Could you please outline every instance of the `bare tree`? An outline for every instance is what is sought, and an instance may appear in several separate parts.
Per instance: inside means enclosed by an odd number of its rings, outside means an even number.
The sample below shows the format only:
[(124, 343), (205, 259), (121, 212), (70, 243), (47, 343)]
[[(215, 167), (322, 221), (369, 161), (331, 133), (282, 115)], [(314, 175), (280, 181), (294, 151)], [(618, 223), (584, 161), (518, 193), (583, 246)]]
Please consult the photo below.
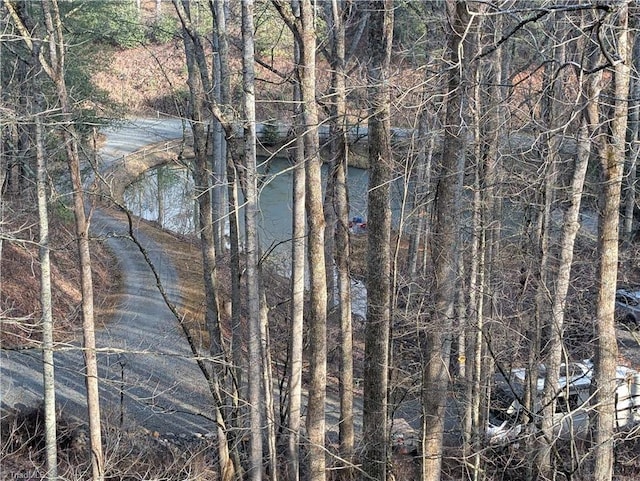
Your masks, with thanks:
[(465, 157), (466, 129), (462, 121), (464, 82), (462, 77), (463, 65), (464, 39), (471, 22), (467, 2), (451, 0), (446, 3), (447, 13), (450, 27), (447, 44), (447, 59), (452, 65), (448, 72), (445, 126), (442, 153), (438, 167), (435, 200), (435, 218), (432, 235), (433, 243), (433, 261), (435, 281), (433, 321), (425, 334), (425, 364), (423, 368), (423, 432), (422, 481), (438, 481), (441, 474), (444, 425), (449, 375), (449, 360), (451, 349), (457, 269), (459, 215)]
[(193, 135), (194, 153), (193, 171), (198, 207), (198, 219), (203, 270), (203, 281), (205, 296), (205, 322), (209, 335), (209, 351), (213, 360), (211, 364), (214, 405), (214, 414), (217, 424), (219, 464), (223, 481), (233, 479), (238, 468), (231, 459), (227, 432), (229, 421), (226, 407), (227, 393), (232, 391), (228, 376), (228, 355), (223, 341), (217, 282), (217, 261), (214, 230), (211, 185), (211, 171), (208, 148), (210, 135), (208, 127), (207, 111), (211, 102), (210, 94), (211, 88), (208, 66), (204, 58), (204, 50), (201, 39), (192, 22), (190, 2), (175, 0), (174, 4), (182, 24), (190, 96), (189, 113)]
[(249, 325), (249, 370), (248, 374), (250, 413), (250, 446), (248, 475), (251, 480), (262, 480), (263, 439), (262, 434), (264, 419), (264, 401), (261, 386), (263, 375), (261, 348), (261, 324), (259, 274), (258, 270), (259, 258), (258, 228), (257, 219), (258, 209), (257, 186), (256, 153), (255, 82), (254, 63), (254, 26), (253, 21), (254, 7), (253, 0), (242, 0), (242, 11), (243, 96), (244, 130), (244, 192), (246, 201), (245, 212), (245, 223)]
[(347, 92), (346, 87), (347, 73), (346, 38), (345, 34), (347, 18), (347, 13), (353, 6), (351, 2), (333, 1), (325, 3), (325, 17), (328, 25), (330, 45), (330, 51), (327, 56), (331, 67), (331, 95), (332, 101), (330, 109), (331, 154), (327, 196), (332, 192), (326, 209), (333, 211), (333, 222), (329, 224), (328, 236), (333, 234), (335, 250), (330, 255), (335, 261), (335, 270), (330, 267), (328, 275), (331, 280), (337, 271), (337, 301), (335, 307), (338, 311), (340, 320), (340, 370), (339, 374), (340, 392), (340, 417), (339, 434), (341, 457), (347, 464), (351, 464), (355, 442), (353, 403), (353, 333), (351, 309), (351, 280), (349, 267), (350, 259), (348, 190), (347, 181), (347, 169), (349, 157), (349, 148), (347, 134)]
[[(297, 82), (294, 86), (294, 118), (296, 122), (294, 129), (296, 137), (293, 153), (294, 171), (293, 176), (292, 249), (291, 299), (290, 363), (289, 376), (289, 441), (288, 445), (289, 463), (289, 481), (296, 481), (300, 480), (300, 453), (303, 358), (304, 314), (305, 286), (305, 250), (306, 240), (305, 193), (305, 175), (303, 134), (298, 130), (303, 130), (304, 126), (301, 116), (301, 99), (300, 86)], [(300, 63), (300, 49), (296, 43), (295, 62)]]
[(43, 0), (42, 8), (48, 39), (48, 53), (41, 46), (39, 39), (32, 37), (21, 16), (24, 12), (17, 10), (13, 2), (5, 0), (4, 3), (27, 48), (37, 56), (44, 71), (54, 84), (64, 123), (61, 135), (64, 143), (70, 177), (73, 190), (73, 207), (75, 222), (75, 230), (81, 275), (81, 289), (82, 293), (81, 306), (83, 325), (83, 352), (86, 371), (85, 380), (87, 392), (87, 403), (90, 437), (90, 446), (92, 473), (92, 480), (97, 481), (104, 479), (104, 462), (102, 443), (96, 350), (91, 259), (89, 244), (89, 221), (87, 217), (83, 186), (80, 170), (80, 159), (78, 147), (79, 139), (73, 120), (73, 113), (65, 78), (65, 46), (62, 23), (59, 11), (57, 0)]
[(543, 221), (543, 235), (541, 254), (544, 260), (541, 269), (537, 295), (539, 324), (546, 335), (542, 341), (542, 352), (546, 367), (545, 389), (542, 398), (542, 445), (538, 451), (537, 467), (542, 476), (549, 476), (551, 472), (551, 450), (554, 445), (553, 438), (555, 408), (559, 385), (558, 378), (564, 348), (564, 307), (569, 286), (574, 241), (579, 227), (578, 220), (580, 201), (586, 168), (585, 159), (575, 172), (575, 188), (580, 190), (571, 197), (572, 207), (566, 214), (561, 243), (560, 263), (557, 269), (557, 276), (553, 275), (554, 267), (549, 260), (552, 254), (550, 247), (551, 217), (551, 209), (556, 203), (561, 140), (559, 134), (563, 120), (559, 111), (562, 100), (562, 71), (558, 71), (555, 65), (562, 65), (565, 59), (562, 37), (563, 29), (559, 21), (553, 23), (553, 29), (558, 38), (558, 44), (552, 47), (554, 63), (545, 64), (544, 83), (547, 87), (543, 95), (541, 124), (548, 130), (543, 133), (544, 145), (541, 156), (545, 162), (545, 197)]
[[(224, 242), (225, 227), (227, 223), (225, 198), (228, 191), (226, 173), (227, 149), (224, 129), (220, 121), (213, 117), (212, 122), (212, 128), (210, 133), (212, 156), (212, 193), (213, 238), (216, 252), (221, 252), (225, 249)], [(214, 79), (212, 96), (217, 103), (222, 104), (228, 103), (228, 93), (230, 81), (228, 67), (228, 35), (226, 31), (226, 12), (229, 6), (227, 1), (217, 0), (210, 5), (213, 21), (213, 45), (212, 78)]]
[[(499, 254), (501, 231), (500, 208), (500, 178), (501, 160), (500, 143), (502, 136), (506, 134), (504, 127), (503, 51), (499, 49), (484, 58), (477, 60), (471, 69), (477, 80), (472, 100), (476, 104), (473, 110), (474, 152), (475, 161), (472, 216), (474, 229), (471, 244), (468, 288), (461, 282), (460, 290), (467, 291), (468, 301), (466, 310), (460, 309), (461, 314), (468, 313), (468, 325), (461, 333), (468, 332), (469, 336), (461, 335), (457, 349), (467, 349), (465, 359), (469, 364), (466, 374), (468, 402), (466, 417), (465, 436), (471, 441), (473, 478), (480, 479), (483, 471), (482, 458), (483, 434), (486, 423), (487, 402), (490, 386), (492, 363), (487, 353), (487, 339), (492, 337), (491, 329), (495, 316), (495, 272)], [(475, 30), (475, 49), (494, 42), (502, 35), (503, 21), (501, 16), (487, 16), (488, 10), (479, 8), (478, 13), (482, 14), (481, 23)]]
[[(613, 71), (613, 112), (608, 122), (609, 132), (604, 135), (602, 141), (596, 144), (602, 172), (601, 211), (599, 222), (598, 255), (597, 331), (594, 370), (594, 394), (595, 406), (594, 443), (592, 451), (594, 481), (610, 481), (613, 476), (613, 434), (616, 408), (615, 404), (617, 349), (615, 325), (615, 296), (618, 267), (619, 218), (622, 177), (625, 158), (625, 143), (628, 114), (627, 96), (629, 92), (630, 70), (630, 48), (628, 25), (628, 4), (625, 2), (616, 7), (615, 17), (616, 21), (611, 27), (614, 32), (617, 58), (610, 67)], [(602, 54), (608, 61), (612, 58), (611, 53), (603, 50)], [(590, 122), (593, 126), (596, 119), (590, 118)]]
[(321, 167), (318, 130), (318, 109), (316, 101), (316, 19), (314, 6), (310, 0), (305, 0), (292, 4), (290, 10), (284, 1), (274, 0), (273, 4), (291, 31), (300, 51), (300, 61), (296, 66), (297, 79), (300, 84), (301, 105), (304, 130), (303, 136), (305, 161), (306, 201), (306, 211), (308, 231), (307, 252), (309, 275), (309, 312), (307, 317), (309, 328), (309, 347), (310, 377), (306, 425), (309, 442), (309, 458), (310, 480), (323, 481), (326, 475), (325, 450), (326, 353), (327, 287), (325, 256), (325, 220), (323, 206)]
[(544, 437), (544, 443), (538, 468), (543, 475), (551, 476), (553, 468), (551, 464), (551, 451), (554, 443), (557, 426), (555, 414), (557, 401), (560, 390), (559, 381), (561, 364), (566, 353), (564, 342), (564, 331), (566, 304), (571, 278), (571, 271), (574, 255), (574, 246), (579, 227), (580, 209), (590, 152), (588, 145), (586, 124), (582, 121), (578, 131), (578, 147), (572, 180), (568, 194), (569, 205), (564, 214), (564, 219), (560, 242), (560, 258), (555, 277), (555, 287), (552, 294), (551, 307), (551, 315), (549, 322), (547, 345), (545, 350), (547, 354), (545, 358), (546, 372), (544, 391), (542, 398), (542, 430)]
[(324, 250), (325, 228), (322, 193), (321, 164), (318, 133), (318, 117), (316, 99), (315, 57), (316, 45), (315, 19), (314, 6), (310, 0), (303, 0), (300, 5), (299, 27), (298, 31), (301, 53), (301, 62), (297, 69), (301, 87), (302, 107), (305, 130), (304, 139), (306, 170), (306, 204), (308, 231), (308, 255), (310, 290), (309, 313), (308, 317), (310, 344), (310, 376), (308, 407), (306, 425), (310, 446), (310, 480), (315, 481), (323, 481), (326, 476), (325, 449), (326, 354), (327, 287)]
[(58, 476), (57, 463), (57, 427), (55, 381), (52, 292), (51, 285), (51, 271), (49, 233), (49, 225), (46, 158), (44, 143), (45, 135), (40, 111), (35, 115), (36, 132), (37, 186), (39, 229), (39, 249), (40, 271), (40, 294), (42, 313), (43, 382), (44, 392), (45, 441), (47, 468), (47, 479), (56, 480)]
[(391, 225), (390, 188), (392, 157), (391, 142), (389, 72), (392, 48), (394, 19), (393, 2), (389, 0), (379, 1), (373, 0), (368, 3), (369, 16), (368, 33), (368, 90), (369, 111), (368, 130), (369, 164), (368, 217), (367, 304), (367, 320), (365, 331), (363, 425), (363, 471), (373, 479), (386, 480), (388, 457), (388, 429), (387, 424), (389, 351), (391, 302)]

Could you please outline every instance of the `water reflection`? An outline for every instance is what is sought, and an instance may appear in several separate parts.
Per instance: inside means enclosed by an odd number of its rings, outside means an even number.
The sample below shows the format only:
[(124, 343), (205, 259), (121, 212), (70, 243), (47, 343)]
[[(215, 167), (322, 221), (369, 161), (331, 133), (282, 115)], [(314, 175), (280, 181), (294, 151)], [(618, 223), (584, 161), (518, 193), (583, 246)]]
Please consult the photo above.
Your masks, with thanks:
[[(194, 196), (194, 183), (189, 169), (174, 165), (165, 165), (148, 171), (125, 191), (125, 203), (132, 213), (145, 219), (157, 222), (165, 228), (181, 234), (194, 234), (197, 223), (197, 207)], [(262, 160), (260, 171), (262, 175), (259, 196), (259, 235), (263, 250), (279, 244), (276, 252), (289, 253), (288, 241), (290, 240), (292, 228), (291, 223), (293, 170), (287, 159), (278, 158), (270, 161), (268, 165)], [(368, 182), (368, 173), (365, 169), (350, 168), (348, 173), (351, 216), (358, 216), (366, 218), (366, 202)], [(326, 179), (327, 167), (323, 166), (323, 174)]]
[(184, 167), (173, 165), (164, 165), (146, 171), (140, 178), (126, 189), (124, 197), (126, 206), (135, 215), (148, 220), (156, 222), (164, 228), (180, 234), (191, 234), (195, 232), (197, 210), (193, 193), (194, 185), (190, 170)]

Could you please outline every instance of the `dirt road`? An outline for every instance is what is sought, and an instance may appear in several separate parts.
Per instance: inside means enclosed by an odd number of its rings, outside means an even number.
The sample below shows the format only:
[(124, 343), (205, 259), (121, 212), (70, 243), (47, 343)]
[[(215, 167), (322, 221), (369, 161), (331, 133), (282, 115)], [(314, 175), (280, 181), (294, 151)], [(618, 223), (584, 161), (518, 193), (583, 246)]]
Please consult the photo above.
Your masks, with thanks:
[[(137, 246), (128, 237), (126, 225), (102, 210), (96, 210), (92, 217), (92, 236), (102, 238), (117, 256), (125, 290), (121, 303), (108, 325), (98, 327), (97, 340), (102, 408), (103, 414), (114, 422), (130, 427), (137, 423), (159, 433), (189, 434), (210, 432), (212, 428), (210, 398), (206, 383), (195, 362), (177, 322), (166, 305), (156, 285), (156, 279)], [(42, 399), (41, 353), (36, 349), (0, 352), (1, 404), (3, 410), (19, 405), (36, 406)], [(102, 165), (106, 166), (150, 143), (182, 136), (179, 122), (159, 122), (152, 120), (137, 120), (130, 126), (109, 131), (102, 153)], [(57, 404), (69, 414), (84, 418), (85, 402), (82, 351), (79, 344), (56, 346), (55, 360), (57, 393)], [(176, 275), (168, 258), (152, 239), (138, 231), (137, 236), (147, 252), (173, 302), (177, 302)]]

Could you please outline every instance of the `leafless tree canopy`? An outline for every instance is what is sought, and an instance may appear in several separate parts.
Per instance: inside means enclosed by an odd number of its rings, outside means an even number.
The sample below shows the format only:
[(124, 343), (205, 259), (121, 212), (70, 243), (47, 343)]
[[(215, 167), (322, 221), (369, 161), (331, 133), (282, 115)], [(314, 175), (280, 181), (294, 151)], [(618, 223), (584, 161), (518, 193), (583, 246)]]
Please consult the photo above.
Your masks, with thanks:
[[(24, 352), (38, 363), (43, 406), (2, 405), (1, 469), (9, 476), (59, 479), (381, 480), (631, 480), (640, 476), (640, 245), (638, 159), (640, 151), (640, 8), (635, 1), (322, 0), (124, 0), (116, 3), (3, 0), (0, 6), (0, 313), (3, 361), (19, 366)], [(143, 348), (126, 338), (119, 353), (95, 341), (116, 322), (134, 325), (145, 304), (127, 306), (125, 316), (95, 325), (92, 216), (118, 226), (151, 277), (174, 333), (186, 349), (169, 355), (188, 361), (204, 387), (196, 399), (158, 407), (165, 395), (151, 370), (128, 386), (122, 360), (120, 380), (113, 380), (113, 356), (139, 355)], [(161, 163), (186, 172), (188, 200), (163, 198), (159, 191), (173, 180), (156, 174), (158, 224), (170, 209), (186, 202), (192, 232), (179, 239), (184, 258), (165, 242), (159, 256), (151, 252), (125, 194), (138, 175)], [(60, 335), (57, 256), (49, 231), (63, 227), (70, 232), (77, 248), (77, 293), (71, 307), (82, 326), (77, 343), (72, 332)], [(114, 160), (105, 154), (113, 136), (127, 129), (124, 118), (180, 128), (171, 140)], [(153, 415), (176, 421), (187, 411), (201, 419), (208, 433), (180, 438), (144, 426)], [(84, 384), (82, 410), (64, 412), (71, 387), (56, 374), (75, 371)], [(271, 208), (287, 227), (287, 240), (270, 243), (265, 226)], [(21, 278), (36, 275), (39, 293), (26, 310), (18, 300)], [(131, 427), (124, 428), (127, 395), (155, 412), (130, 411)], [(120, 424), (102, 406), (119, 388)], [(12, 369), (6, 386), (20, 385), (30, 368), (24, 360), (24, 374)], [(264, 199), (274, 184), (283, 189), (275, 209)], [(168, 286), (158, 263), (181, 271)], [(81, 352), (82, 365), (69, 365), (65, 351)], [(122, 274), (122, 290), (139, 288)]]

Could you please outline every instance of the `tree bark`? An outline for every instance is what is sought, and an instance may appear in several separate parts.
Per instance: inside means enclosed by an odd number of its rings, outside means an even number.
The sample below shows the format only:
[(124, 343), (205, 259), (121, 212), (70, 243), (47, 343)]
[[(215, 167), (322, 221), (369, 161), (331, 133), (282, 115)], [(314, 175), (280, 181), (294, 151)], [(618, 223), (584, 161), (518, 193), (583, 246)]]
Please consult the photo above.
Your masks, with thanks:
[(471, 22), (466, 2), (449, 0), (446, 4), (450, 28), (448, 35), (447, 56), (453, 67), (449, 69), (447, 88), (445, 128), (442, 153), (438, 172), (435, 202), (435, 219), (432, 236), (433, 242), (433, 260), (435, 280), (434, 305), (435, 309), (432, 325), (427, 327), (424, 351), (426, 361), (423, 370), (423, 434), (422, 481), (439, 481), (441, 474), (444, 427), (449, 375), (449, 361), (451, 350), (457, 268), (459, 216), (466, 143), (466, 129), (462, 121), (464, 81), (461, 77), (463, 66), (463, 38)]
[(81, 274), (81, 287), (82, 297), (81, 304), (83, 331), (83, 352), (86, 371), (85, 378), (86, 389), (92, 474), (93, 481), (102, 481), (104, 477), (104, 460), (102, 446), (98, 373), (96, 351), (92, 272), (89, 242), (89, 222), (86, 215), (84, 193), (80, 170), (80, 160), (78, 150), (79, 139), (75, 129), (65, 79), (65, 62), (63, 29), (58, 7), (57, 0), (43, 0), (42, 5), (49, 38), (49, 49), (50, 61), (49, 68), (44, 68), (55, 85), (63, 117), (66, 125), (62, 131), (73, 192), (73, 206), (75, 221), (75, 230)]
[(254, 4), (253, 0), (242, 0), (243, 89), (244, 95), (243, 107), (244, 117), (244, 173), (243, 180), (245, 199), (245, 235), (249, 328), (249, 370), (248, 374), (250, 415), (250, 445), (248, 473), (250, 481), (262, 480), (263, 468), (263, 441), (262, 432), (264, 420), (264, 402), (261, 384), (263, 379), (263, 370), (261, 350), (261, 324), (259, 274), (258, 206), (256, 154), (255, 81), (254, 62), (254, 27), (253, 20)]
[(542, 401), (542, 429), (545, 444), (542, 448), (541, 458), (538, 466), (542, 474), (548, 477), (553, 476), (553, 470), (551, 454), (555, 442), (554, 431), (558, 427), (555, 421), (555, 409), (560, 391), (558, 382), (562, 360), (565, 353), (564, 348), (564, 315), (568, 291), (570, 284), (575, 241), (579, 228), (579, 220), (581, 200), (587, 169), (590, 151), (588, 144), (586, 126), (583, 122), (578, 132), (578, 149), (569, 198), (570, 204), (564, 215), (564, 219), (560, 249), (560, 261), (556, 278), (556, 283), (551, 306), (551, 314), (548, 344), (548, 354), (545, 359), (546, 371), (546, 377)]
[[(204, 55), (201, 41), (191, 21), (191, 2), (175, 0), (174, 5), (182, 23), (190, 98), (188, 113), (193, 134), (194, 160), (193, 165), (194, 185), (198, 207), (198, 221), (203, 269), (203, 282), (205, 293), (205, 323), (209, 336), (209, 352), (213, 360), (210, 364), (210, 383), (213, 400), (214, 415), (217, 421), (218, 451), (221, 479), (226, 481), (234, 478), (241, 469), (237, 456), (231, 457), (235, 443), (231, 443), (228, 426), (231, 420), (231, 406), (237, 403), (234, 383), (231, 376), (232, 372), (228, 367), (230, 356), (222, 335), (220, 306), (218, 301), (216, 239), (214, 230), (210, 156), (209, 149), (211, 134), (206, 128), (207, 122), (206, 112), (214, 102), (207, 87), (211, 82), (206, 62), (201, 60)], [(217, 125), (221, 125), (221, 120), (217, 119)]]
[[(325, 4), (327, 22), (329, 27), (330, 50), (329, 61), (332, 67), (331, 84), (332, 97), (330, 130), (331, 134), (331, 165), (330, 180), (333, 186), (333, 196), (329, 207), (334, 213), (334, 221), (331, 225), (336, 250), (331, 254), (334, 258), (337, 274), (337, 308), (340, 320), (340, 367), (339, 378), (340, 400), (340, 420), (339, 431), (340, 453), (346, 467), (351, 465), (355, 440), (353, 404), (353, 336), (351, 306), (351, 279), (349, 269), (350, 258), (348, 187), (347, 183), (348, 151), (346, 116), (346, 61), (345, 10), (349, 5), (337, 0), (333, 0)], [(346, 479), (351, 475), (345, 474), (342, 479)]]
[[(303, 351), (304, 322), (306, 233), (305, 202), (305, 169), (304, 146), (303, 138), (299, 131), (304, 131), (300, 105), (301, 99), (300, 86), (298, 82), (294, 86), (294, 131), (296, 138), (293, 156), (294, 167), (293, 176), (292, 251), (290, 354), (289, 391), (289, 441), (288, 445), (289, 459), (289, 481), (296, 481), (300, 480), (300, 445)], [(295, 59), (298, 64), (300, 55), (299, 46), (295, 45)]]
[[(212, 155), (212, 193), (213, 236), (215, 251), (221, 254), (225, 249), (225, 242), (224, 238), (227, 224), (227, 210), (226, 195), (228, 191), (226, 175), (227, 157), (227, 148), (224, 130), (220, 121), (213, 116), (212, 121), (211, 141)], [(228, 6), (227, 0), (214, 0), (210, 4), (213, 21), (213, 51), (212, 76), (214, 87), (212, 94), (215, 101), (220, 104), (228, 104), (228, 85), (230, 81), (228, 74), (228, 41), (226, 29), (226, 10)]]
[(301, 63), (298, 67), (298, 73), (301, 84), (302, 107), (305, 130), (304, 138), (306, 169), (306, 206), (308, 229), (309, 297), (309, 349), (310, 377), (306, 425), (309, 444), (310, 481), (323, 481), (326, 477), (325, 448), (326, 355), (327, 288), (324, 245), (325, 237), (320, 154), (319, 147), (315, 68), (316, 39), (314, 6), (310, 0), (301, 0), (300, 5), (300, 18), (299, 27), (301, 58)]
[(559, 45), (554, 46), (554, 63), (545, 66), (544, 82), (547, 86), (542, 102), (543, 106), (542, 123), (548, 131), (542, 133), (545, 140), (542, 156), (548, 164), (548, 171), (545, 180), (544, 241), (542, 254), (544, 258), (537, 295), (539, 316), (542, 329), (542, 360), (546, 367), (546, 373), (544, 389), (541, 395), (542, 432), (543, 436), (537, 454), (537, 470), (544, 477), (554, 476), (551, 456), (554, 445), (555, 414), (559, 387), (559, 374), (564, 348), (564, 308), (569, 285), (574, 242), (579, 227), (578, 222), (581, 195), (588, 158), (577, 161), (573, 180), (572, 189), (580, 189), (577, 193), (572, 190), (570, 194), (570, 206), (566, 211), (560, 245), (560, 262), (556, 269), (550, 262), (552, 240), (555, 245), (555, 239), (550, 239), (551, 225), (551, 210), (557, 201), (555, 192), (558, 187), (558, 166), (560, 162), (560, 139), (557, 132), (562, 124), (561, 114), (559, 107), (563, 101), (561, 72), (556, 72), (556, 65), (560, 65), (565, 61), (562, 28), (558, 23), (554, 23), (554, 30), (559, 39)]
[(183, 31), (190, 97), (188, 113), (193, 134), (194, 154), (193, 170), (194, 176), (194, 186), (198, 208), (198, 227), (203, 265), (203, 282), (205, 294), (205, 323), (209, 336), (209, 352), (212, 358), (210, 366), (214, 400), (214, 415), (217, 421), (218, 455), (222, 481), (229, 481), (235, 477), (235, 466), (230, 456), (229, 443), (227, 437), (228, 405), (226, 393), (231, 391), (227, 378), (228, 354), (223, 343), (220, 313), (217, 291), (217, 263), (214, 233), (212, 196), (210, 179), (211, 173), (208, 148), (210, 134), (205, 128), (206, 123), (205, 112), (208, 102), (205, 86), (207, 82), (208, 71), (201, 69), (201, 65), (197, 61), (199, 44), (190, 23), (191, 19), (190, 4), (187, 0), (180, 5), (178, 1), (174, 3), (179, 10), (183, 25)]
[(40, 278), (40, 297), (42, 312), (41, 324), (42, 328), (43, 371), (46, 464), (48, 480), (57, 480), (58, 475), (57, 464), (57, 424), (55, 386), (54, 347), (53, 328), (51, 270), (49, 236), (48, 202), (47, 187), (47, 173), (44, 140), (44, 131), (41, 117), (38, 111), (35, 118), (36, 130), (37, 185), (39, 229), (39, 242)]
[(372, 479), (387, 480), (388, 425), (387, 420), (391, 290), (391, 218), (389, 186), (391, 178), (392, 157), (391, 144), (389, 70), (393, 36), (393, 2), (389, 0), (378, 1), (372, 0), (368, 6), (370, 13), (368, 29), (368, 51), (369, 55), (368, 80), (369, 121), (368, 130), (369, 152), (368, 229), (367, 290), (367, 320), (365, 330), (363, 426), (364, 449), (362, 462), (364, 473)]
[(630, 70), (628, 19), (628, 3), (620, 3), (617, 13), (616, 38), (619, 61), (614, 68), (614, 94), (613, 115), (609, 123), (610, 133), (604, 137), (605, 143), (598, 153), (602, 174), (602, 186), (600, 206), (598, 249), (599, 259), (598, 265), (597, 326), (593, 384), (595, 413), (593, 457), (594, 462), (593, 481), (610, 481), (613, 477), (615, 409), (617, 346), (615, 326), (615, 293), (617, 284), (620, 200), (623, 170), (625, 158), (625, 142), (628, 113), (627, 97), (629, 92)]

